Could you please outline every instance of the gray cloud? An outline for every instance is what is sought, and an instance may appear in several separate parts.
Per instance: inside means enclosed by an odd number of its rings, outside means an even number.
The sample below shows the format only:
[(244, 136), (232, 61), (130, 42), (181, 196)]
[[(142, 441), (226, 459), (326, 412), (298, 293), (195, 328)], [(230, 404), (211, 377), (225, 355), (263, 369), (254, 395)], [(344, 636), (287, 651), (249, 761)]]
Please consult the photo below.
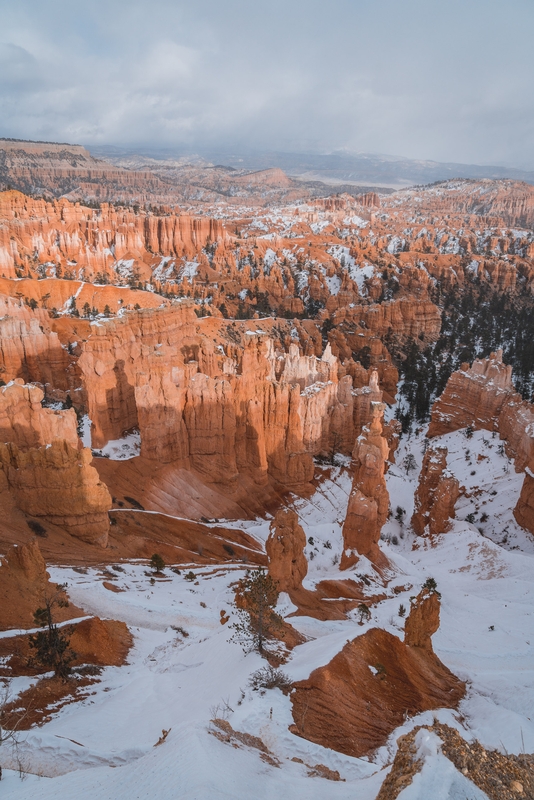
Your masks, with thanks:
[(531, 0), (392, 0), (256, 0), (187, 0), (131, 0), (95, 0), (90, 4), (72, 0), (0, 0), (0, 135), (101, 144), (152, 145), (195, 148), (223, 146), (280, 149), (349, 150), (400, 154), (415, 158), (513, 165), (534, 168), (534, 62), (531, 44), (534, 32), (534, 7)]

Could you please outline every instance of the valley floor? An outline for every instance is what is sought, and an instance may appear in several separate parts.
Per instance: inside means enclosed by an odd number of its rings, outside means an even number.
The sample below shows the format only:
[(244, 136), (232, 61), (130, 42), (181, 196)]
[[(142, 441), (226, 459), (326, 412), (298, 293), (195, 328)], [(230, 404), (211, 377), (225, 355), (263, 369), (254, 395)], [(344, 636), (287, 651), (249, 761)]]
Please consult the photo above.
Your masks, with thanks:
[[(348, 620), (323, 622), (307, 617), (291, 617), (289, 621), (309, 640), (294, 649), (283, 669), (293, 681), (307, 678), (312, 670), (329, 662), (346, 642), (376, 626), (402, 637), (403, 621), (398, 612), (431, 576), (442, 594), (441, 625), (432, 642), (437, 656), (469, 686), (458, 711), (441, 710), (410, 717), (370, 759), (353, 759), (290, 734), (291, 701), (278, 689), (257, 693), (247, 685), (251, 674), (266, 663), (255, 653), (245, 655), (239, 645), (230, 641), (235, 616), (231, 584), (243, 574), (243, 565), (194, 568), (195, 581), (168, 569), (152, 584), (145, 562), (115, 564), (116, 593), (107, 589), (100, 569), (52, 568), (51, 580), (68, 583), (70, 599), (89, 614), (126, 621), (135, 639), (126, 666), (106, 668), (82, 701), (65, 706), (46, 723), (23, 734), (15, 759), (7, 748), (0, 754), (5, 765), (1, 787), (3, 800), (67, 800), (206, 799), (259, 800), (283, 796), (313, 800), (374, 800), (390, 767), (399, 735), (436, 719), (458, 729), (464, 738), (507, 753), (534, 753), (534, 541), (514, 522), (511, 512), (522, 480), (490, 434), (478, 431), (468, 440), (462, 431), (441, 438), (449, 449), (448, 466), (465, 488), (450, 532), (432, 541), (415, 537), (408, 527), (423, 450), (423, 437), (404, 437), (387, 476), (393, 514), (384, 528), (381, 546), (391, 564), (387, 598), (372, 609), (372, 619), (361, 628), (354, 613)], [(293, 499), (307, 538), (308, 575), (303, 585), (311, 589), (320, 579), (340, 577), (341, 532), (351, 483), (348, 472), (342, 464), (326, 471), (317, 491), (310, 499)], [(420, 746), (426, 764), (415, 782), (400, 793), (401, 800), (432, 799), (481, 800), (486, 797), (443, 756), (430, 740)], [(219, 739), (212, 718), (226, 718), (234, 730), (260, 738), (272, 755), (271, 764), (247, 739), (230, 744)], [(263, 542), (269, 533), (269, 519), (225, 524), (242, 528)], [(379, 585), (371, 564), (362, 559), (353, 571)], [(332, 781), (311, 773), (316, 764), (338, 772), (342, 781)], [(295, 610), (286, 594), (281, 596), (278, 609), (286, 616)], [(404, 464), (407, 453), (412, 453), (418, 466), (407, 474)], [(35, 679), (13, 679), (13, 690), (19, 692)], [(222, 626), (219, 612), (230, 613), (230, 622)], [(394, 518), (398, 508), (404, 509), (403, 524)], [(163, 731), (169, 732), (157, 747)]]

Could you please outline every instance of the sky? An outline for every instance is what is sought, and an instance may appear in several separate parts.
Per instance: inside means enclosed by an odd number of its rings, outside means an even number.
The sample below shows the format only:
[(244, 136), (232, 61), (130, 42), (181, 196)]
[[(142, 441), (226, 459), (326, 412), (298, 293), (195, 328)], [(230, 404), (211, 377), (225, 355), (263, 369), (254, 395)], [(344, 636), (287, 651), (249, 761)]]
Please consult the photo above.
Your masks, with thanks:
[(91, 0), (0, 0), (0, 136), (100, 145), (167, 147), (201, 152), (202, 147), (325, 153), (339, 150), (399, 155), (411, 158), (534, 168), (534, 0), (218, 0)]

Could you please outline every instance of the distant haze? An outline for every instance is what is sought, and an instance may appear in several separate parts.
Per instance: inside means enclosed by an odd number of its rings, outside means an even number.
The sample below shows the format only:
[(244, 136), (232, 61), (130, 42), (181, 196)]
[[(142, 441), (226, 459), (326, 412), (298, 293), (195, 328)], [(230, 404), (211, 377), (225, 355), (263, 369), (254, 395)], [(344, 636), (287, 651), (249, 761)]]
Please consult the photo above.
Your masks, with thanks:
[(83, 4), (77, 0), (0, 0), (0, 136), (126, 147), (169, 148), (191, 152), (259, 150), (318, 153), (390, 153), (410, 158), (534, 169), (534, 57), (534, 0), (349, 0), (191, 0), (95, 1)]

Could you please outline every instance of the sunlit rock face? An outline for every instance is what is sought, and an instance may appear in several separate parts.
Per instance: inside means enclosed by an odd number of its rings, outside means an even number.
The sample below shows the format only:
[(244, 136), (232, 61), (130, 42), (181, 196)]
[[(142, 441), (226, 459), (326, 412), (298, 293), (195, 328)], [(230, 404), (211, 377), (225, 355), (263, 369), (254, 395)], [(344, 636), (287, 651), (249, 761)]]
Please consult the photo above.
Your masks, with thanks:
[(374, 401), (371, 406), (372, 418), (369, 426), (365, 427), (356, 442), (353, 453), (354, 476), (343, 531), (343, 552), (340, 565), (343, 570), (356, 563), (361, 554), (379, 566), (383, 566), (387, 561), (378, 546), (381, 530), (387, 518), (389, 503), (389, 496), (384, 475), (386, 462), (389, 454), (389, 447), (386, 439), (383, 435), (383, 416), (385, 405)]

